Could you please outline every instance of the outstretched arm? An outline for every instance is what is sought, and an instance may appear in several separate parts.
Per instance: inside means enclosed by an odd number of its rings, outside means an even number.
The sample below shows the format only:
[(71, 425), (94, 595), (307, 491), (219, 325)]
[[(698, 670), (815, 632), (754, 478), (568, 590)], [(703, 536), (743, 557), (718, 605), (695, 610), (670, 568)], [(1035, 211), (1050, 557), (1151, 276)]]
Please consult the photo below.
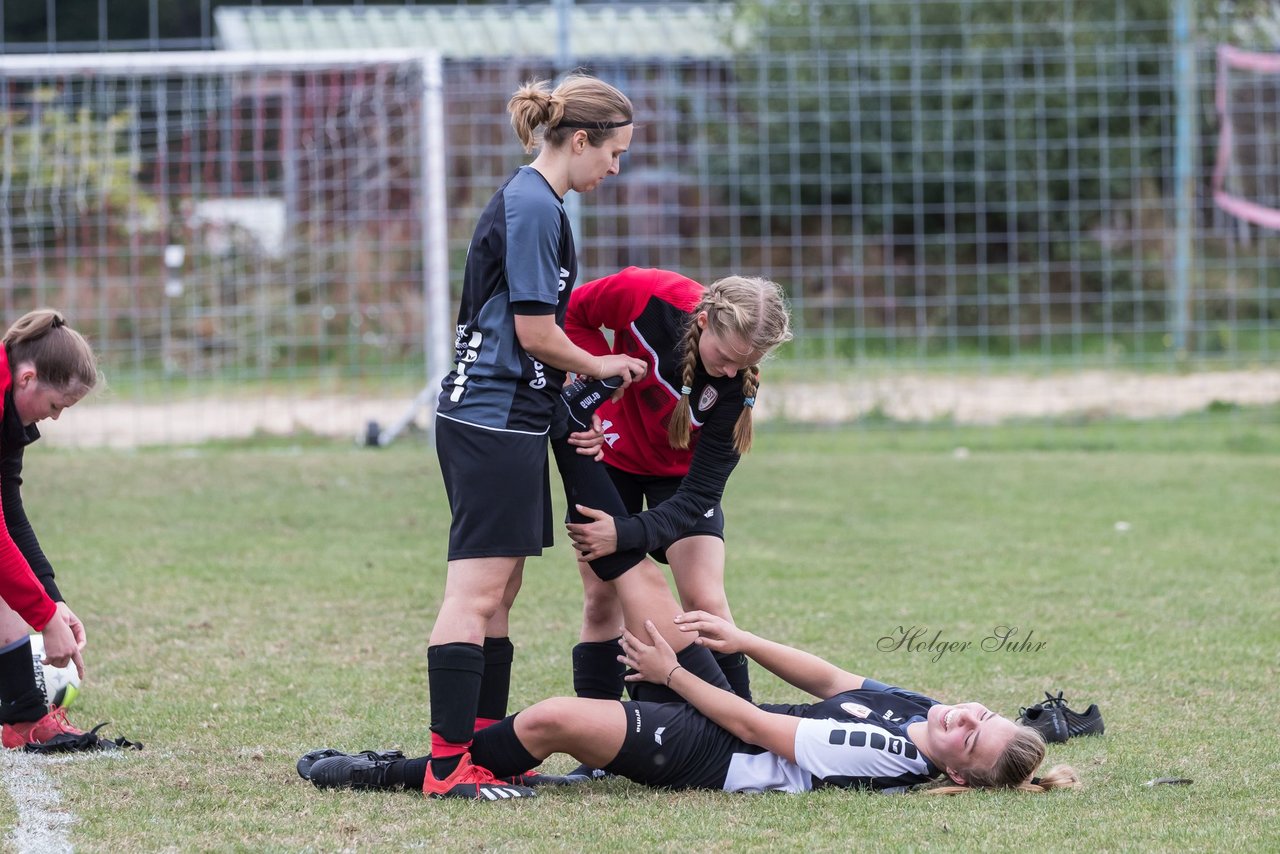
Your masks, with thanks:
[(698, 632), (699, 636), (694, 642), (718, 653), (741, 652), (787, 682), (821, 699), (827, 699), (843, 692), (862, 688), (864, 677), (846, 671), (815, 655), (756, 635), (739, 628), (723, 618), (704, 611), (691, 611), (678, 616), (674, 619), (681, 631)]
[(637, 671), (626, 679), (633, 681), (644, 680), (669, 686), (708, 718), (744, 741), (758, 746), (794, 762), (796, 733), (800, 718), (766, 711), (728, 691), (716, 687), (694, 675), (678, 664), (674, 652), (651, 621), (645, 620), (645, 628), (653, 645), (644, 643), (624, 629), (622, 640), (623, 654), (621, 661)]

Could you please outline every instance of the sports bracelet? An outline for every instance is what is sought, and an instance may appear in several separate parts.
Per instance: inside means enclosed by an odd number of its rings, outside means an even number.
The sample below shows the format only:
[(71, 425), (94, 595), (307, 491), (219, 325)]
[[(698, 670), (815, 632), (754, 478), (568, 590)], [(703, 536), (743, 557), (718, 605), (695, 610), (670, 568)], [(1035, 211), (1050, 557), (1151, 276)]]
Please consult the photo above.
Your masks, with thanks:
[(669, 673), (665, 685), (669, 688), (671, 679), (674, 673), (675, 672), (680, 669), (684, 669), (682, 665), (677, 664)]

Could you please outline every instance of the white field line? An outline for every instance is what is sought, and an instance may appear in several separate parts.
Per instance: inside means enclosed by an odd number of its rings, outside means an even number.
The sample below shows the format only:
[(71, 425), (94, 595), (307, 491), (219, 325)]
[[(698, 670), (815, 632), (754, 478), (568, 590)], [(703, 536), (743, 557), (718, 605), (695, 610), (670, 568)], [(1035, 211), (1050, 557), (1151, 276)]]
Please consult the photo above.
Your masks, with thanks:
[(0, 758), (0, 777), (17, 810), (18, 816), (17, 823), (9, 837), (18, 854), (61, 854), (73, 851), (68, 832), (75, 821), (75, 816), (62, 807), (62, 799), (55, 782), (44, 770), (49, 763), (48, 758), (13, 750), (2, 750)]
[(62, 799), (55, 782), (45, 771), (51, 766), (90, 761), (115, 761), (124, 759), (126, 751), (105, 751), (45, 756), (0, 748), (0, 780), (15, 805), (18, 815), (17, 825), (7, 837), (18, 854), (65, 854), (73, 851), (68, 832), (78, 819), (71, 811), (62, 806)]

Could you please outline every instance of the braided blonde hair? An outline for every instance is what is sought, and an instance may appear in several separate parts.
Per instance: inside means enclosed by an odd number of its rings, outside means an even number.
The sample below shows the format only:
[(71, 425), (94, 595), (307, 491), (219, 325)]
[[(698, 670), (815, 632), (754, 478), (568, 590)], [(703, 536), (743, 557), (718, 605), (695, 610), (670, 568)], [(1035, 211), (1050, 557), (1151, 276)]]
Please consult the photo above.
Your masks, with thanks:
[[(692, 311), (689, 325), (683, 337), (683, 359), (680, 373), (683, 389), (692, 389), (698, 358), (698, 348), (702, 332), (697, 320), (702, 311), (707, 313), (706, 327), (718, 336), (736, 338), (748, 344), (751, 352), (759, 352), (764, 357), (792, 337), (787, 303), (780, 286), (768, 279), (733, 275), (723, 278), (712, 284)], [(750, 449), (753, 438), (752, 412), (759, 383), (758, 365), (751, 365), (740, 373), (745, 404), (735, 425), (733, 437), (735, 451), (743, 455)], [(683, 391), (669, 422), (668, 439), (672, 448), (687, 449), (690, 443), (692, 418), (689, 392)]]

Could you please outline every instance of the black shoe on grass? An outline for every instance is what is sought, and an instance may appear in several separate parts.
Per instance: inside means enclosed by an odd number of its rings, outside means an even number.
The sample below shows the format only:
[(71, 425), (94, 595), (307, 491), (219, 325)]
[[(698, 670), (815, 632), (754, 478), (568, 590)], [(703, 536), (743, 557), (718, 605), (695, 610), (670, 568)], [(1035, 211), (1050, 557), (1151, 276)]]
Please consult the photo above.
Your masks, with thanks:
[(309, 780), (311, 768), (319, 761), (323, 759), (336, 756), (345, 755), (343, 752), (332, 748), (323, 748), (308, 752), (299, 759), (296, 764), (297, 773), (305, 780)]
[(1100, 712), (1096, 704), (1092, 704), (1082, 713), (1078, 713), (1067, 707), (1064, 702), (1063, 711), (1066, 719), (1070, 737), (1074, 737), (1090, 735), (1102, 735), (1105, 731), (1105, 726)]
[[(1070, 737), (1104, 734), (1105, 727), (1101, 714), (1096, 704), (1091, 704), (1082, 714), (1069, 708), (1063, 696), (1063, 692), (1059, 691), (1056, 695), (1045, 692), (1046, 700), (1023, 710), (1018, 720), (1034, 727), (1044, 734), (1047, 741), (1065, 741)], [(1054, 718), (1060, 718), (1063, 734), (1061, 738), (1051, 738), (1045, 728), (1058, 726)]]
[(1047, 704), (1041, 704), (1021, 709), (1018, 723), (1028, 726), (1039, 732), (1047, 743), (1062, 743), (1068, 740), (1068, 730), (1065, 718), (1061, 710), (1054, 706)]
[(391, 763), (404, 758), (403, 752), (396, 750), (380, 752), (366, 751), (355, 754), (347, 754), (334, 749), (327, 748), (307, 753), (297, 763), (298, 774), (320, 788), (339, 788), (368, 789), (385, 788), (383, 781), (385, 770)]

